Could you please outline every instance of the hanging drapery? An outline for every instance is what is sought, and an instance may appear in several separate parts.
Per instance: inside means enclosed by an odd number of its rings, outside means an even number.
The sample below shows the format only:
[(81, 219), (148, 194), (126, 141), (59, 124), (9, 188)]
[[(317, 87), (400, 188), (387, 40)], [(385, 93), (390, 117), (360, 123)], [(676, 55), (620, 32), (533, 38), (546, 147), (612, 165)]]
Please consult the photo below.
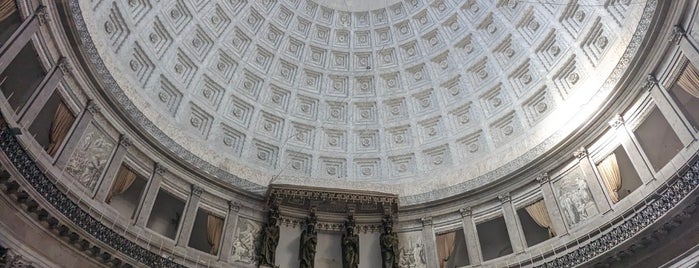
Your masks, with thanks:
[(696, 68), (692, 67), (691, 62), (685, 69), (679, 78), (677, 84), (684, 90), (695, 98), (699, 98), (699, 73)]
[(219, 250), (220, 243), (222, 235), (224, 221), (222, 218), (209, 214), (207, 218), (207, 241), (211, 247), (210, 254), (217, 255)]
[(548, 229), (549, 237), (554, 237), (556, 234), (552, 227), (552, 223), (548, 213), (547, 209), (543, 200), (541, 200), (526, 207), (525, 208), (526, 211), (530, 216), (540, 227)]
[(612, 154), (606, 158), (598, 165), (598, 169), (612, 201), (615, 203), (619, 201), (618, 192), (622, 184), (620, 173), (615, 154)]
[(0, 21), (4, 20), (10, 16), (15, 12), (16, 12), (17, 8), (15, 1), (16, 0), (0, 0)]
[(53, 156), (57, 152), (59, 148), (61, 143), (67, 135), (75, 119), (75, 118), (67, 106), (61, 101), (58, 106), (54, 115), (53, 121), (50, 128), (49, 134), (49, 138), (50, 142), (46, 148), (47, 153)]
[(456, 231), (444, 234), (438, 235), (436, 238), (440, 268), (444, 268), (446, 263), (451, 256), (455, 246)]
[(117, 174), (113, 184), (105, 200), (106, 203), (110, 203), (112, 198), (117, 195), (124, 193), (130, 187), (137, 177), (137, 175), (133, 172), (124, 166), (121, 166)]

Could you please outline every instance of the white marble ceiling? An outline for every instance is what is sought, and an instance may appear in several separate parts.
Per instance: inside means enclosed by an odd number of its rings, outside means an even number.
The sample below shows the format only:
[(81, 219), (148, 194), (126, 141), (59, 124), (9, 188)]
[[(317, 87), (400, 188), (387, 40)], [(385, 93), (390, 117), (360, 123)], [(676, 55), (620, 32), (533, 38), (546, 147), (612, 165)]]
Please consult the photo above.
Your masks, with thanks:
[(483, 175), (524, 156), (560, 130), (577, 121), (572, 119), (605, 91), (604, 84), (631, 43), (647, 1), (611, 0), (566, 1), (480, 0), (432, 0), (384, 1), (298, 0), (222, 1), (200, 0), (80, 0), (81, 11), (99, 55), (122, 91), (148, 120), (184, 148), (210, 164), (256, 184), (267, 185), (272, 175), (301, 183), (356, 188), (383, 184), (402, 194), (418, 194), (455, 185)]

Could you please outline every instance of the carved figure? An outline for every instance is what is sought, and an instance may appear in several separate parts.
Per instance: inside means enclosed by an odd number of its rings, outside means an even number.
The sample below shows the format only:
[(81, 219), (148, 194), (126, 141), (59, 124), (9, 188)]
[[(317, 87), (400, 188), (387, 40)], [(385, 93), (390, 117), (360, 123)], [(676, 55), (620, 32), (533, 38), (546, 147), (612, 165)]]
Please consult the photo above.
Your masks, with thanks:
[(258, 255), (259, 261), (259, 265), (262, 266), (279, 267), (275, 265), (275, 254), (276, 248), (278, 244), (279, 238), (279, 228), (277, 225), (279, 214), (277, 206), (275, 204), (270, 210), (268, 216), (268, 222), (264, 229), (262, 239)]
[(300, 250), (299, 252), (300, 268), (314, 268), (314, 260), (316, 252), (317, 240), (317, 233), (315, 227), (317, 220), (314, 212), (312, 211), (310, 216), (307, 218), (306, 229), (302, 232), (300, 240)]
[(357, 268), (359, 263), (359, 239), (358, 235), (354, 233), (354, 228), (355, 224), (354, 220), (353, 215), (350, 215), (348, 220), (345, 223), (345, 232), (342, 237), (342, 246), (343, 268)]
[(383, 220), (383, 224), (384, 232), (380, 236), (380, 241), (382, 260), (382, 268), (399, 268), (399, 245), (397, 235), (396, 233), (392, 231), (392, 227), (393, 223), (390, 215), (387, 215)]
[(256, 238), (259, 234), (261, 229), (259, 225), (244, 219), (241, 223), (239, 234), (237, 238), (233, 244), (233, 260), (242, 262), (247, 263), (252, 263), (255, 258), (255, 246)]

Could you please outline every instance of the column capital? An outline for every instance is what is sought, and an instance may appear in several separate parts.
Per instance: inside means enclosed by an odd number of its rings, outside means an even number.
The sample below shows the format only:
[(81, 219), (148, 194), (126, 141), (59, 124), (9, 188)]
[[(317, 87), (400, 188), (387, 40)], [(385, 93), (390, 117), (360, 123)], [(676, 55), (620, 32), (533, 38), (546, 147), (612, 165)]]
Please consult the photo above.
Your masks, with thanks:
[(192, 185), (191, 191), (192, 195), (199, 197), (200, 197), (203, 191), (203, 188), (199, 187), (201, 186)]
[(131, 140), (123, 134), (121, 134), (120, 137), (119, 141), (119, 145), (125, 148), (126, 149), (128, 149), (132, 144)]
[(609, 125), (614, 128), (618, 128), (624, 125), (624, 120), (622, 116), (620, 115), (615, 115), (612, 120), (609, 121)]
[(70, 73), (72, 71), (72, 67), (65, 57), (60, 57), (58, 61), (57, 62), (58, 67), (63, 73), (64, 74)]
[(161, 176), (168, 170), (160, 163), (155, 163), (155, 165), (154, 170), (157, 175), (161, 175)]
[(432, 217), (424, 217), (420, 219), (420, 220), (422, 224), (422, 226), (431, 226), (433, 224), (433, 220)]
[(536, 177), (536, 181), (540, 183), (538, 184), (544, 184), (549, 182), (550, 181), (550, 177), (548, 173), (546, 172), (544, 172), (542, 173)]
[(51, 20), (48, 19), (48, 15), (46, 6), (42, 5), (39, 5), (35, 11), (35, 13), (36, 15), (39, 20), (40, 25), (41, 25), (45, 24)]
[(586, 148), (584, 147), (580, 147), (580, 148), (573, 152), (573, 154), (576, 158), (581, 159), (582, 159), (588, 156), (588, 153)]
[(93, 100), (88, 100), (88, 102), (86, 106), (87, 111), (94, 115), (100, 113), (100, 109), (95, 103)]
[(670, 42), (671, 41), (672, 42), (679, 43), (682, 37), (686, 35), (686, 30), (680, 25), (673, 26)]
[(459, 209), (459, 213), (460, 213), (462, 217), (472, 216), (472, 208), (470, 207), (464, 207), (466, 208), (461, 208)]
[(499, 199), (501, 203), (506, 203), (511, 201), (511, 197), (509, 192), (507, 193), (505, 193), (498, 195), (498, 199)]
[(228, 203), (229, 207), (229, 211), (233, 212), (237, 212), (239, 211), (241, 207), (239, 203), (235, 201), (229, 201)]

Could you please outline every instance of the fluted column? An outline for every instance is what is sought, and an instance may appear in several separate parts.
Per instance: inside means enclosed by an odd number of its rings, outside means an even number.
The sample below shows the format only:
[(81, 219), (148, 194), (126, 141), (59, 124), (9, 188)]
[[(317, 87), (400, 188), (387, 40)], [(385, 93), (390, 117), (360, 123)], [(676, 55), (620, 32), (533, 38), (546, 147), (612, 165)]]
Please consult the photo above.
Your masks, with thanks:
[(558, 204), (557, 200), (553, 192), (553, 187), (552, 187), (548, 173), (543, 173), (535, 179), (539, 182), (544, 202), (552, 224), (552, 227), (557, 236), (565, 235), (568, 232), (561, 213)]
[(582, 147), (575, 151), (574, 155), (579, 161), (579, 166), (583, 173), (584, 178), (587, 183), (591, 193), (599, 209), (600, 213), (604, 213), (611, 210), (611, 199), (602, 180), (595, 171), (596, 168), (593, 163), (584, 147)]
[(497, 196), (502, 206), (503, 211), (503, 215), (514, 254), (522, 253), (526, 247), (523, 238), (523, 232), (520, 225), (517, 214), (511, 201), (509, 193), (508, 193)]
[(162, 180), (163, 180), (163, 176), (166, 171), (164, 167), (160, 163), (155, 163), (153, 171), (151, 176), (148, 182), (146, 187), (145, 192), (137, 210), (136, 217), (135, 225), (141, 227), (145, 227), (148, 221), (148, 219), (152, 211), (154, 203), (158, 194)]
[(25, 110), (21, 114), (19, 121), (20, 125), (28, 129), (36, 117), (46, 104), (50, 97), (52, 96), (67, 70), (67, 64), (65, 58), (61, 57), (58, 61), (52, 68), (37, 87), (35, 97), (30, 98), (28, 102), (30, 104), (25, 106)]
[(79, 143), (81, 138), (89, 126), (92, 122), (93, 116), (99, 113), (100, 111), (99, 107), (91, 101), (89, 101), (86, 106), (79, 118), (76, 125), (66, 138), (67, 140), (62, 147), (57, 153), (56, 161), (54, 165), (60, 169), (63, 169), (67, 163), (73, 151)]
[(234, 239), (235, 232), (237, 228), (238, 218), (240, 206), (237, 202), (229, 201), (229, 209), (224, 227), (223, 236), (220, 247), (219, 254), (219, 260), (225, 262), (229, 260), (231, 254), (231, 250)]
[(472, 211), (470, 207), (464, 208), (458, 210), (462, 217), (462, 224), (463, 226), (462, 230), (464, 234), (467, 249), (470, 263), (470, 265), (477, 265), (481, 263), (482, 259), (480, 247), (477, 233), (476, 228), (472, 215)]
[(646, 86), (657, 107), (661, 112), (678, 137), (685, 147), (690, 145), (695, 139), (690, 129), (691, 129), (689, 121), (684, 117), (676, 106), (673, 101), (671, 101), (666, 89), (659, 83), (655, 76), (651, 75), (648, 75), (648, 81)]
[(98, 191), (95, 194), (94, 199), (100, 201), (104, 201), (108, 194), (114, 181), (116, 176), (122, 165), (123, 160), (128, 150), (131, 145), (131, 141), (122, 134), (114, 154), (111, 159), (108, 167), (99, 185)]
[(28, 43), (39, 28), (41, 21), (46, 17), (46, 11), (44, 6), (39, 6), (29, 18), (25, 19), (12, 36), (0, 48), (0, 73), (4, 72), (7, 67), (15, 58), (24, 47)]
[(426, 264), (426, 268), (437, 268), (439, 264), (438, 259), (438, 254), (436, 244), (436, 237), (434, 231), (433, 222), (431, 217), (421, 218), (422, 227), (423, 225), (422, 233), (423, 237), (425, 254)]
[(623, 147), (628, 155), (642, 182), (645, 184), (654, 179), (651, 169), (645, 161), (641, 151), (635, 142), (633, 141), (632, 134), (627, 128), (622, 117), (617, 114), (609, 123), (614, 130), (615, 128), (616, 138)]
[(188, 244), (192, 229), (196, 216), (201, 194), (204, 191), (201, 187), (193, 185), (191, 191), (191, 193), (187, 202), (183, 215), (182, 223), (180, 225), (178, 237), (176, 241), (178, 246), (186, 247)]

